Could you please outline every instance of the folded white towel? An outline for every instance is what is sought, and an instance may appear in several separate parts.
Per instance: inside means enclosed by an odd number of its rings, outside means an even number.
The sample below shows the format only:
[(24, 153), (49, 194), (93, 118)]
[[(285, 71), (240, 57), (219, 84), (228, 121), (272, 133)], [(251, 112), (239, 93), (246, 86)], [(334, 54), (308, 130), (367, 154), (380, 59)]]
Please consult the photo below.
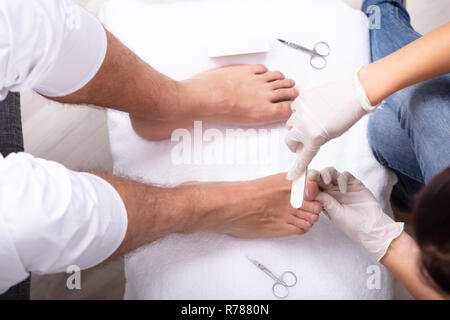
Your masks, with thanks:
[[(223, 0), (217, 1), (182, 1), (151, 5), (138, 1), (111, 1), (106, 4), (101, 15), (106, 26), (126, 44), (159, 71), (180, 80), (207, 69), (234, 63), (263, 63), (271, 69), (278, 69), (295, 80), (300, 91), (307, 87), (341, 78), (369, 61), (369, 43), (366, 17), (360, 12), (352, 9), (340, 1), (326, 0)], [(392, 277), (384, 268), (369, 257), (364, 250), (350, 240), (323, 215), (320, 220), (307, 235), (273, 239), (244, 240), (215, 234), (171, 235), (138, 250), (126, 258), (126, 298), (151, 299), (272, 299), (271, 287), (273, 281), (247, 261), (245, 256), (249, 255), (263, 263), (275, 273), (291, 270), (297, 274), (300, 282), (290, 290), (289, 299), (339, 298), (348, 299), (392, 299)], [(155, 142), (144, 141), (133, 132), (126, 114), (110, 111), (108, 115), (115, 173), (139, 178), (155, 184), (176, 185), (184, 181), (245, 180), (285, 171), (291, 166), (294, 157), (283, 143), (285, 131), (283, 123), (261, 127), (268, 130), (274, 129), (273, 135), (257, 134), (248, 138), (247, 143), (241, 150), (246, 159), (243, 164), (175, 165), (172, 161), (171, 153), (175, 143), (169, 141)], [(363, 119), (345, 135), (323, 147), (310, 167), (318, 169), (328, 166), (350, 171), (370, 188), (387, 212), (391, 212), (387, 200), (396, 178), (375, 161), (368, 146), (366, 134), (367, 119)], [(206, 50), (209, 39), (217, 35), (237, 35), (241, 33), (262, 35), (271, 41), (269, 53), (209, 59)], [(308, 55), (286, 47), (276, 41), (278, 37), (311, 47), (318, 41), (327, 41), (332, 49), (327, 68), (319, 72), (310, 67)], [(269, 161), (266, 165), (253, 165), (249, 161), (257, 145), (270, 147), (262, 153)], [(381, 286), (377, 289), (370, 286), (372, 265), (380, 267)], [(204, 142), (203, 147), (226, 151), (217, 140), (209, 143)], [(225, 137), (224, 144), (230, 142), (231, 137)], [(224, 135), (226, 128), (219, 128)]]

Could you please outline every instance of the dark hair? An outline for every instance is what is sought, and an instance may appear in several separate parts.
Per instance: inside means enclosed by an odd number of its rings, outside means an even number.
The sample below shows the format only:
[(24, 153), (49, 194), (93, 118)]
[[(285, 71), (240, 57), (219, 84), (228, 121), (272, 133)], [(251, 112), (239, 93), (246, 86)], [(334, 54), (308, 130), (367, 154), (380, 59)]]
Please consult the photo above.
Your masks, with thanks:
[(414, 231), (417, 243), (420, 249), (420, 262), (422, 275), (431, 282), (434, 287), (446, 296), (450, 296), (450, 166), (429, 181), (425, 188), (420, 191), (414, 202), (412, 213), (412, 219)]

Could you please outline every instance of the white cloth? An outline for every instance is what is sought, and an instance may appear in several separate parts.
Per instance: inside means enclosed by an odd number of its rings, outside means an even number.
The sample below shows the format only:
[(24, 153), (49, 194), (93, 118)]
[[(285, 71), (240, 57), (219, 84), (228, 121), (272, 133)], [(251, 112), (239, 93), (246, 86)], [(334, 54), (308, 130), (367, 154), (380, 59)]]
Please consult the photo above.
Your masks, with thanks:
[(0, 156), (0, 293), (27, 277), (29, 272), (41, 274), (62, 272), (72, 265), (77, 265), (82, 269), (91, 267), (105, 260), (118, 248), (124, 237), (127, 229), (127, 218), (124, 204), (115, 189), (104, 180), (92, 174), (73, 172), (54, 162), (34, 158), (27, 153), (17, 153), (4, 158)]
[[(102, 12), (102, 20), (110, 30), (156, 69), (176, 79), (184, 79), (201, 71), (233, 63), (264, 63), (271, 69), (277, 69), (296, 81), (300, 94), (306, 87), (339, 79), (368, 62), (370, 58), (367, 19), (363, 14), (338, 1), (296, 0), (195, 1), (148, 5), (148, 3), (132, 1), (109, 1)], [(298, 285), (290, 289), (289, 299), (339, 298), (362, 299), (392, 299), (392, 277), (386, 269), (379, 265), (358, 245), (349, 239), (323, 215), (306, 236), (295, 236), (278, 239), (244, 240), (216, 234), (171, 235), (138, 250), (126, 258), (126, 298), (151, 299), (274, 299), (271, 290), (273, 281), (247, 261), (246, 254), (261, 262), (278, 275), (287, 270), (295, 271), (299, 279)], [(108, 117), (115, 173), (140, 178), (147, 182), (165, 185), (175, 185), (187, 181), (246, 180), (288, 170), (292, 164), (295, 156), (284, 144), (285, 129), (283, 123), (261, 127), (261, 129), (274, 129), (273, 135), (250, 135), (245, 143), (234, 149), (244, 163), (228, 165), (174, 164), (171, 153), (180, 142), (148, 142), (140, 138), (133, 132), (127, 114), (110, 111)], [(319, 169), (329, 166), (352, 172), (366, 184), (382, 204), (385, 211), (389, 212), (388, 196), (395, 181), (394, 176), (376, 162), (368, 146), (366, 134), (367, 119), (363, 119), (344, 135), (324, 146), (310, 167)], [(259, 54), (209, 59), (207, 55), (208, 39), (222, 35), (253, 34), (266, 35), (270, 41), (270, 51), (266, 54)], [(276, 41), (277, 37), (312, 47), (317, 40), (329, 42), (331, 49), (327, 67), (320, 72), (310, 68), (308, 55), (284, 46)], [(221, 141), (202, 142), (204, 152), (223, 149), (234, 138), (226, 137)], [(371, 276), (368, 272), (380, 266), (381, 287), (377, 289), (366, 285)], [(252, 165), (250, 159), (260, 145), (257, 162), (268, 161), (266, 165)]]
[(105, 31), (99, 21), (90, 14), (69, 0), (0, 0), (0, 100), (4, 99), (9, 91), (23, 91), (29, 89), (34, 89), (40, 93), (49, 96), (65, 96), (78, 90), (90, 81), (99, 69), (105, 57), (107, 44)]
[[(7, 158), (0, 157), (0, 293), (24, 279), (32, 272), (43, 274), (65, 271), (70, 265), (77, 265), (81, 268), (88, 268), (105, 260), (118, 248), (124, 237), (127, 229), (127, 214), (122, 200), (114, 188), (105, 181), (94, 175), (73, 172), (54, 162), (34, 158), (26, 153), (10, 154)], [(102, 25), (93, 17), (69, 1), (63, 0), (0, 0), (0, 99), (4, 98), (9, 90), (16, 91), (33, 88), (48, 96), (69, 94), (84, 86), (97, 72), (104, 58), (106, 49), (106, 36)]]

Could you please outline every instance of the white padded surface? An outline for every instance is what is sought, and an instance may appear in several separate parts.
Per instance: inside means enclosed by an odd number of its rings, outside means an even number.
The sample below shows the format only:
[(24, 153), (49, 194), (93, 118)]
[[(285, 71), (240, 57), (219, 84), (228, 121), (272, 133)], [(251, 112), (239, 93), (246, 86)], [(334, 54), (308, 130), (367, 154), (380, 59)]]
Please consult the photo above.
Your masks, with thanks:
[[(106, 3), (101, 15), (106, 26), (127, 45), (158, 70), (180, 81), (199, 72), (225, 65), (239, 63), (263, 63), (271, 69), (278, 69), (288, 77), (295, 79), (300, 92), (307, 87), (341, 78), (369, 61), (369, 48), (367, 22), (364, 15), (337, 0), (246, 0), (174, 1), (149, 5), (149, 1), (126, 1), (114, 0)], [(275, 239), (242, 240), (215, 234), (171, 235), (138, 250), (126, 258), (126, 298), (149, 299), (274, 299), (271, 292), (272, 280), (248, 262), (245, 257), (248, 253), (278, 274), (286, 270), (293, 270), (299, 278), (299, 283), (291, 289), (289, 299), (392, 299), (392, 276), (381, 266), (381, 289), (369, 290), (367, 268), (376, 263), (358, 246), (351, 241), (322, 215), (319, 221), (307, 235)], [(277, 134), (250, 138), (241, 150), (247, 160), (238, 165), (173, 165), (170, 153), (175, 144), (169, 141), (157, 142), (144, 141), (133, 132), (126, 114), (109, 111), (109, 122), (111, 146), (115, 163), (114, 173), (140, 178), (147, 182), (165, 185), (176, 185), (185, 181), (246, 180), (288, 170), (294, 157), (283, 143), (285, 130), (283, 123), (262, 127), (276, 130)], [(348, 170), (364, 181), (388, 211), (387, 197), (395, 181), (393, 176), (376, 162), (371, 153), (366, 138), (367, 118), (363, 120), (343, 136), (326, 145), (312, 163), (311, 168), (321, 168), (332, 165), (341, 170)], [(216, 58), (207, 58), (208, 39), (217, 35), (233, 36), (241, 33), (257, 33), (270, 39), (270, 49), (268, 53)], [(307, 55), (284, 46), (276, 41), (277, 36), (312, 47), (316, 41), (327, 41), (332, 49), (327, 68), (321, 71), (311, 69)], [(248, 160), (257, 143), (269, 145), (267, 165), (254, 165)], [(218, 141), (204, 143), (204, 147), (218, 147)]]

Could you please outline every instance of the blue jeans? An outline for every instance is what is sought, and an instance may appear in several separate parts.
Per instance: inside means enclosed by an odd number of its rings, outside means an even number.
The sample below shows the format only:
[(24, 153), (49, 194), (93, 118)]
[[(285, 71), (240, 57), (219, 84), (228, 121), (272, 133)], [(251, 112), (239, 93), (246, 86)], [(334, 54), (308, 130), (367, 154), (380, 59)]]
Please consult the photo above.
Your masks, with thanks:
[[(374, 155), (381, 164), (390, 168), (397, 174), (399, 182), (394, 188), (391, 199), (398, 208), (404, 211), (409, 211), (411, 201), (420, 188), (438, 173), (450, 166), (450, 74), (445, 75), (411, 86), (397, 92), (386, 99), (386, 103), (370, 116), (368, 127), (368, 136), (370, 145)], [(361, 9), (370, 17), (376, 10), (370, 10), (370, 6), (374, 4), (378, 7), (381, 19), (379, 29), (370, 28), (371, 54), (372, 61), (379, 60), (422, 36), (411, 27), (409, 14), (399, 0), (395, 1), (379, 0), (365, 0)]]

